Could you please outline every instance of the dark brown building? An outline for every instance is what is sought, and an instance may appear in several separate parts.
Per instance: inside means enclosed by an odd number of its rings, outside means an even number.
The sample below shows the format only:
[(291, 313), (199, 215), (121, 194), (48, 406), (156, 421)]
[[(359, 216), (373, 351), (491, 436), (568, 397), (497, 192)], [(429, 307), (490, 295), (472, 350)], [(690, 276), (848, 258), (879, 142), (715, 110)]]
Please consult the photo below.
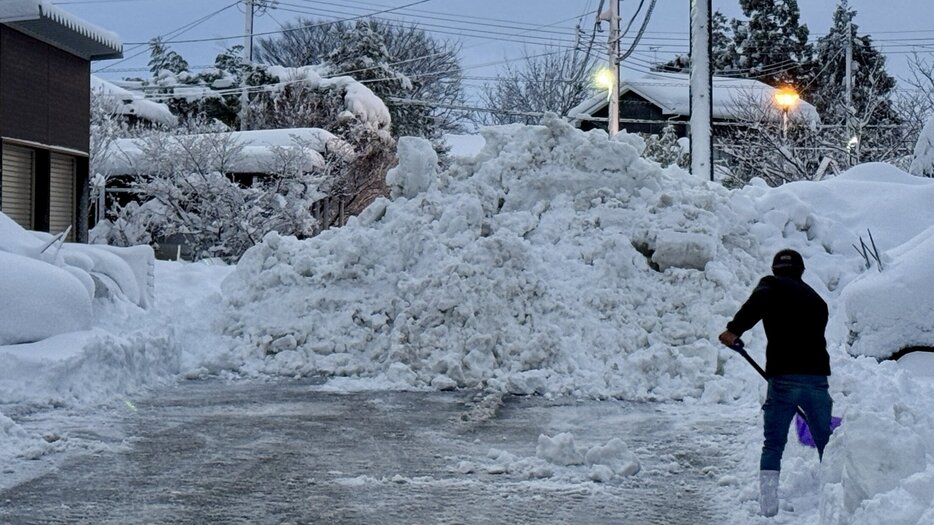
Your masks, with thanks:
[(122, 45), (115, 35), (93, 27), (47, 3), (36, 0), (12, 0), (0, 3), (0, 146), (0, 210), (27, 229), (57, 233), (72, 227), (71, 239), (87, 241), (88, 168), (90, 101), (90, 61), (122, 57)]

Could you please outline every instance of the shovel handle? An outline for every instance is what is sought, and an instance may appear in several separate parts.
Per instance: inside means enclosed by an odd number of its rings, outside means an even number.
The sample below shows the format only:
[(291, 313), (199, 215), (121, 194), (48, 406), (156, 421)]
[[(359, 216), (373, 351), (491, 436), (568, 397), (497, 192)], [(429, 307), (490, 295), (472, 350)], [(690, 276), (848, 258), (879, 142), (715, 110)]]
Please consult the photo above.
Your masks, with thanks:
[[(765, 372), (761, 367), (744, 349), (744, 342), (740, 339), (737, 338), (733, 344), (727, 346), (742, 356), (749, 364), (753, 366), (756, 370), (764, 379), (769, 380)], [(797, 414), (807, 422), (807, 417), (800, 406), (795, 406)]]
[(740, 339), (736, 339), (732, 345), (727, 346), (742, 356), (764, 379), (768, 380), (766, 373), (761, 367), (744, 349), (744, 342)]

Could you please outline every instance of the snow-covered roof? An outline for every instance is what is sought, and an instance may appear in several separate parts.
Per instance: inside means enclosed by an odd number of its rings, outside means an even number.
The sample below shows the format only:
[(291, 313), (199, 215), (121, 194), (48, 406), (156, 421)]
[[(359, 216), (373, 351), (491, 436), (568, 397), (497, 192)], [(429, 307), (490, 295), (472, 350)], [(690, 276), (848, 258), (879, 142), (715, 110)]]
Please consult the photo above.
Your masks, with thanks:
[(122, 115), (132, 115), (151, 122), (175, 127), (178, 119), (172, 114), (167, 105), (146, 99), (140, 94), (132, 92), (96, 76), (92, 75), (90, 79), (92, 93), (105, 98), (113, 104), (113, 110)]
[(119, 36), (84, 21), (77, 17), (66, 12), (52, 4), (51, 0), (0, 0), (0, 23), (10, 26), (37, 39), (88, 60), (112, 59), (122, 57), (122, 42)]
[[(750, 115), (750, 104), (758, 104), (770, 118), (781, 118), (780, 112), (770, 110), (774, 108), (772, 102), (776, 89), (756, 80), (713, 76), (713, 106), (712, 117), (721, 120), (747, 120)], [(622, 79), (620, 83), (620, 96), (631, 91), (659, 107), (664, 115), (677, 116), (690, 116), (690, 75), (678, 73), (660, 73), (652, 72), (638, 79)], [(568, 112), (569, 119), (576, 125), (607, 105), (607, 97), (605, 93), (600, 93), (588, 99)], [(819, 122), (819, 116), (814, 106), (801, 100), (788, 112), (791, 116), (802, 118), (810, 122)], [(763, 112), (753, 110), (751, 114), (758, 114)]]
[[(276, 163), (276, 148), (281, 147), (287, 148), (296, 146), (297, 140), (306, 143), (310, 149), (306, 169), (323, 167), (325, 163), (322, 154), (326, 152), (350, 152), (350, 146), (345, 142), (328, 131), (317, 128), (291, 128), (287, 129), (239, 131), (216, 134), (230, 139), (243, 146), (242, 152), (226, 164), (230, 173), (269, 173)], [(146, 171), (143, 149), (146, 138), (137, 139), (118, 139), (111, 145), (103, 156), (100, 167), (103, 172), (114, 175), (142, 173)], [(183, 140), (190, 135), (178, 135), (177, 140)]]

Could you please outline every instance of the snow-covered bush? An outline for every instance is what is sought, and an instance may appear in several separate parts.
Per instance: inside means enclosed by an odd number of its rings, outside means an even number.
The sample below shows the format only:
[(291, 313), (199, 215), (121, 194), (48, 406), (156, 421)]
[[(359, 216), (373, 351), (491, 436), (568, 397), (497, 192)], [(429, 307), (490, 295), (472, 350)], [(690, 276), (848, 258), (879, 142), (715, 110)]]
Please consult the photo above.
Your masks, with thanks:
[(274, 148), (274, 161), (267, 169), (276, 176), (264, 177), (250, 187), (241, 186), (225, 175), (244, 153), (244, 146), (232, 134), (215, 132), (190, 135), (155, 134), (140, 141), (142, 154), (138, 170), (139, 178), (131, 184), (141, 201), (116, 207), (112, 217), (91, 230), (93, 241), (122, 246), (153, 243), (178, 235), (183, 236), (194, 258), (217, 257), (233, 260), (261, 239), (264, 234), (274, 230), (286, 235), (307, 236), (314, 233), (317, 222), (311, 213), (311, 204), (324, 196), (319, 190), (325, 173), (307, 170), (307, 160), (311, 153), (317, 154), (307, 142), (295, 138), (291, 148)]
[(645, 136), (646, 146), (643, 155), (648, 159), (656, 161), (663, 167), (676, 165), (682, 168), (687, 168), (690, 163), (690, 158), (689, 151), (682, 146), (681, 142), (677, 136), (674, 126), (669, 124), (664, 127), (661, 135), (649, 134)]
[[(139, 200), (113, 207), (108, 218), (91, 230), (91, 237), (94, 242), (123, 246), (179, 241), (186, 246), (185, 255), (193, 258), (218, 257), (233, 261), (270, 231), (302, 238), (312, 236), (331, 226), (342, 225), (347, 218), (358, 213), (376, 198), (388, 194), (384, 174), (394, 159), (393, 143), (386, 133), (364, 124), (349, 127), (345, 134), (353, 141), (346, 142), (323, 130), (308, 129), (296, 130), (288, 144), (260, 145), (244, 142), (246, 134), (225, 132), (209, 127), (205, 133), (187, 134), (157, 133), (118, 145), (128, 149), (110, 152), (132, 173), (131, 189)], [(251, 185), (245, 186), (232, 179), (230, 173), (258, 173)], [(275, 134), (277, 138), (287, 132), (261, 131), (250, 134)]]
[(909, 172), (917, 176), (934, 177), (934, 116), (927, 121), (921, 132), (914, 150), (914, 154)]

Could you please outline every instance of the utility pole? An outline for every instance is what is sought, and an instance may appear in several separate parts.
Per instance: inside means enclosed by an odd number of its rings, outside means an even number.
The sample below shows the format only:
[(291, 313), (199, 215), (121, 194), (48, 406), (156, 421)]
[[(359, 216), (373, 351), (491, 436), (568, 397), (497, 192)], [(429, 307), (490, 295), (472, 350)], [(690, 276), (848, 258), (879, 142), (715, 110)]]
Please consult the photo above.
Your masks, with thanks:
[[(248, 64), (252, 62), (253, 50), (253, 30), (254, 8), (254, 0), (243, 0), (245, 16), (244, 35), (243, 58), (244, 63)], [(249, 103), (249, 91), (244, 78), (242, 79), (243, 85), (240, 100), (239, 123), (239, 130), (245, 130), (245, 121), (247, 116)]]
[(243, 56), (245, 62), (252, 62), (253, 56), (253, 33), (254, 11), (254, 0), (243, 0), (245, 9), (244, 43)]
[(609, 15), (609, 21), (610, 27), (608, 43), (609, 59), (609, 66), (612, 76), (612, 85), (610, 88), (610, 96), (608, 112), (608, 132), (611, 138), (619, 132), (619, 51), (620, 31), (619, 0), (610, 0)]
[(847, 26), (847, 32), (845, 44), (846, 55), (845, 58), (845, 100), (846, 116), (845, 125), (848, 154), (852, 156), (858, 145), (851, 142), (855, 136), (855, 132), (853, 124), (853, 115), (852, 94), (853, 80), (852, 75), (853, 45), (852, 22), (848, 19)]
[(691, 0), (690, 95), (690, 140), (691, 174), (714, 181), (712, 139), (712, 95), (711, 36), (712, 19), (711, 0)]

